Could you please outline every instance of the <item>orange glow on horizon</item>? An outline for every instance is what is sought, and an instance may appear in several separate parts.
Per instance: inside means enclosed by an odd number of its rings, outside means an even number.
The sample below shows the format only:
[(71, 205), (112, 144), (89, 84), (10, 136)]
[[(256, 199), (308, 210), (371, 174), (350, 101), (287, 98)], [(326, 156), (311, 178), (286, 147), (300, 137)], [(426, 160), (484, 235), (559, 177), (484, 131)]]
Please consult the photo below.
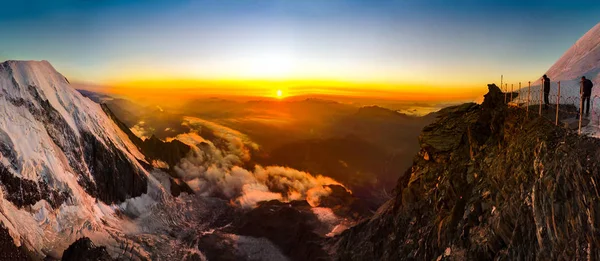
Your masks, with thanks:
[(341, 96), (359, 98), (378, 98), (390, 100), (411, 101), (444, 101), (473, 100), (482, 95), (488, 90), (485, 84), (476, 87), (448, 86), (439, 86), (424, 84), (365, 83), (346, 82), (330, 80), (216, 80), (167, 79), (163, 80), (144, 80), (116, 83), (105, 89), (106, 92), (132, 97), (151, 96), (164, 96), (184, 98), (207, 96), (240, 96), (274, 98), (280, 99), (298, 96), (322, 95), (327, 96)]

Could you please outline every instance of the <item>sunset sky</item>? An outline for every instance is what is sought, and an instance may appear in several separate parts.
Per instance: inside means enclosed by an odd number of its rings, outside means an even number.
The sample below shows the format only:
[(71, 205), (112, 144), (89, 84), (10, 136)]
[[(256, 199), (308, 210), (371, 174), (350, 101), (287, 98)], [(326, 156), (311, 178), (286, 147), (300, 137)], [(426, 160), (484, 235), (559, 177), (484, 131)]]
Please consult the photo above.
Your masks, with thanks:
[(526, 1), (426, 1), (290, 0), (100, 1), (67, 0), (49, 1), (35, 0), (3, 2), (0, 11), (0, 60), (13, 59), (48, 60), (72, 81), (112, 87), (111, 90), (128, 87), (145, 88), (186, 88), (200, 91), (233, 92), (242, 90), (248, 95), (267, 95), (276, 89), (285, 89), (286, 94), (327, 93), (381, 94), (386, 96), (403, 93), (441, 95), (472, 94), (475, 87), (480, 88), (504, 75), (511, 82), (534, 80), (554, 63), (576, 40), (597, 23), (600, 16), (600, 1)]

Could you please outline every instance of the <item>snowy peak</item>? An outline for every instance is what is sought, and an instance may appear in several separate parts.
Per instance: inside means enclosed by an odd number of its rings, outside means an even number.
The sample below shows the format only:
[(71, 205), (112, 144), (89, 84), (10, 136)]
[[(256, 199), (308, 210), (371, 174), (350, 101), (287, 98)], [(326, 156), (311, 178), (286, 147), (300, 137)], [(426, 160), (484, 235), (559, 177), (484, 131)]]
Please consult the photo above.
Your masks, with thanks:
[(5, 227), (18, 245), (23, 245), (43, 256), (42, 249), (63, 249), (66, 242), (72, 242), (86, 222), (92, 227), (99, 227), (105, 212), (98, 207), (118, 203), (147, 192), (150, 177), (145, 168), (144, 156), (121, 129), (105, 114), (100, 105), (84, 97), (72, 87), (66, 78), (58, 72), (46, 61), (7, 61), (0, 64), (0, 226)]
[(553, 81), (578, 81), (581, 76), (585, 76), (595, 82), (600, 81), (599, 72), (600, 74), (600, 22), (590, 30), (575, 43), (546, 73)]
[(37, 94), (41, 100), (47, 100), (53, 108), (57, 110), (78, 136), (79, 133), (75, 123), (67, 111), (66, 105), (74, 105), (68, 101), (73, 101), (73, 91), (65, 77), (56, 71), (48, 61), (17, 61), (11, 60), (0, 64), (0, 71), (4, 77), (11, 80), (12, 84), (6, 84), (2, 85), (2, 93), (13, 99), (33, 100)]
[[(37, 182), (41, 180), (63, 190), (74, 190), (69, 180), (75, 180), (86, 189), (88, 193), (106, 202), (123, 201), (128, 193), (139, 194), (134, 191), (145, 191), (145, 182), (140, 182), (144, 188), (129, 190), (115, 191), (121, 184), (103, 184), (109, 177), (119, 181), (119, 175), (129, 175), (144, 176), (144, 170), (138, 161), (143, 160), (143, 156), (127, 137), (104, 112), (99, 105), (84, 97), (72, 87), (64, 76), (59, 73), (46, 61), (8, 61), (0, 64), (0, 120), (0, 141), (3, 145), (0, 151), (5, 161), (3, 167), (14, 172), (17, 177)], [(77, 174), (71, 178), (69, 174)], [(99, 160), (100, 156), (107, 157)]]

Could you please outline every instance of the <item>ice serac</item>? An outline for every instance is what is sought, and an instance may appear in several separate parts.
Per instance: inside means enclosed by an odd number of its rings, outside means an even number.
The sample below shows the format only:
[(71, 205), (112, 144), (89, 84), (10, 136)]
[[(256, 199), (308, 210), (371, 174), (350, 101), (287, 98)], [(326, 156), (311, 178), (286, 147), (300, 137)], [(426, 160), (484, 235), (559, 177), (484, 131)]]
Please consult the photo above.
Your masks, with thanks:
[(129, 139), (104, 112), (99, 105), (84, 97), (72, 87), (67, 79), (59, 73), (46, 61), (7, 61), (0, 64), (0, 222), (10, 233), (17, 245), (25, 245), (30, 249), (40, 251), (41, 247), (61, 247), (52, 245), (53, 238), (64, 236), (65, 230), (71, 229), (75, 234), (79, 228), (71, 228), (68, 224), (77, 224), (76, 220), (88, 220), (89, 227), (100, 220), (99, 200), (106, 206), (147, 193), (148, 174), (142, 166), (145, 157)]
[(336, 260), (593, 260), (600, 259), (600, 244), (597, 239), (600, 225), (600, 197), (597, 190), (600, 179), (600, 166), (597, 160), (600, 155), (600, 140), (578, 135), (559, 127), (541, 117), (528, 118), (523, 110), (505, 106), (503, 95), (495, 85), (491, 85), (482, 105), (469, 103), (440, 110), (438, 120), (424, 129), (419, 139), (421, 148), (412, 165), (398, 181), (394, 197), (378, 210), (373, 217), (347, 230), (334, 240), (332, 250)]

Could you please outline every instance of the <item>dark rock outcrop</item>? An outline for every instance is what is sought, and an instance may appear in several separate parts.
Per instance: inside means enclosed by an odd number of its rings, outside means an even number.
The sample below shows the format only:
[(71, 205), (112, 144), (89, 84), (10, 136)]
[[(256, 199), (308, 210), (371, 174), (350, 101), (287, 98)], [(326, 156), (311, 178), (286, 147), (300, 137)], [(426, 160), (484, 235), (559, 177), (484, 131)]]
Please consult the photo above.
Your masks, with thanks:
[(20, 208), (34, 204), (41, 200), (46, 200), (53, 208), (57, 208), (65, 201), (70, 198), (69, 193), (51, 189), (48, 186), (45, 182), (41, 180), (37, 182), (17, 177), (7, 169), (7, 168), (0, 164), (0, 186), (6, 190), (5, 198), (16, 206)]
[(84, 161), (93, 177), (95, 182), (92, 182), (83, 176), (79, 181), (89, 194), (101, 200), (106, 203), (114, 203), (121, 202), (131, 197), (135, 197), (139, 196), (147, 191), (147, 177), (134, 165), (130, 162), (123, 152), (116, 148), (113, 144), (109, 143), (109, 147), (107, 147), (98, 140), (95, 136), (88, 132), (81, 132), (82, 136), (82, 140)]
[(347, 189), (340, 185), (329, 185), (324, 187), (329, 188), (331, 192), (329, 195), (320, 197), (318, 207), (330, 208), (337, 216), (357, 220), (368, 217), (372, 214), (369, 207), (365, 202), (348, 191)]
[(231, 226), (236, 234), (257, 237), (263, 237), (268, 239), (280, 248), (283, 254), (294, 260), (327, 260), (327, 254), (322, 248), (323, 238), (314, 232), (319, 222), (315, 215), (310, 212), (310, 205), (305, 201), (294, 201), (290, 203), (284, 203), (275, 200), (262, 203), (256, 208), (244, 214), (245, 215)]
[(7, 229), (0, 224), (0, 261), (28, 260), (33, 260), (28, 254), (26, 250), (21, 247), (16, 247), (13, 239), (10, 235)]
[(217, 219), (221, 221), (213, 227), (219, 227), (211, 232), (182, 238), (186, 242), (196, 242), (200, 251), (205, 254), (208, 260), (256, 260), (256, 258), (249, 257), (239, 250), (237, 239), (230, 235), (243, 236), (256, 239), (264, 239), (277, 247), (280, 253), (292, 260), (331, 260), (324, 246), (330, 235), (339, 225), (348, 226), (371, 213), (361, 202), (343, 187), (338, 185), (329, 185), (330, 195), (321, 197), (319, 207), (328, 208), (340, 219), (336, 223), (320, 220), (313, 208), (306, 200), (300, 200), (288, 202), (282, 202), (275, 200), (259, 202), (257, 207), (248, 210), (236, 208)]
[[(193, 190), (174, 173), (173, 168), (175, 166), (179, 163), (181, 159), (187, 156), (191, 152), (191, 147), (177, 140), (166, 142), (159, 139), (153, 134), (150, 139), (143, 140), (138, 137), (119, 119), (115, 115), (106, 104), (101, 104), (102, 109), (129, 138), (145, 156), (147, 161), (151, 162), (155, 160), (159, 160), (168, 164), (170, 174), (171, 194), (178, 197), (181, 193), (194, 194)], [(142, 164), (149, 170), (154, 167), (148, 164)]]
[(149, 139), (143, 141), (141, 145), (142, 152), (151, 159), (156, 159), (161, 160), (165, 162), (171, 167), (177, 165), (181, 159), (185, 157), (191, 151), (191, 147), (176, 139), (168, 142), (163, 141), (159, 139), (153, 134)]
[(62, 261), (110, 261), (114, 260), (108, 253), (104, 246), (96, 246), (89, 238), (85, 237), (77, 240), (63, 252)]
[(127, 126), (126, 124), (119, 120), (106, 104), (101, 104), (101, 106), (104, 111), (117, 125), (141, 151), (146, 156), (149, 161), (156, 160), (160, 160), (166, 162), (171, 167), (175, 166), (183, 158), (189, 154), (191, 147), (183, 143), (178, 140), (174, 140), (169, 142), (165, 142), (152, 135), (150, 139), (143, 140), (135, 135)]
[[(138, 137), (119, 119), (115, 115), (106, 104), (100, 104), (102, 109), (129, 138), (145, 156), (147, 161), (151, 162), (155, 160), (159, 160), (168, 164), (171, 176), (170, 178), (171, 190), (171, 194), (174, 196), (178, 196), (182, 193), (194, 194), (193, 190), (185, 182), (181, 181), (173, 171), (173, 167), (179, 163), (181, 159), (187, 156), (191, 152), (191, 147), (177, 140), (166, 142), (159, 139), (153, 134), (150, 139), (143, 140)], [(144, 164), (148, 170), (152, 169), (153, 167), (147, 164)]]
[(443, 109), (436, 123), (425, 128), (420, 138), (421, 150), (414, 160), (414, 164), (398, 182), (394, 198), (379, 209), (373, 217), (346, 231), (332, 242), (332, 252), (338, 260), (581, 260), (600, 259), (600, 231), (600, 197), (597, 186), (600, 182), (600, 164), (596, 159), (600, 157), (600, 140), (581, 136), (556, 126), (545, 119), (531, 115), (527, 117), (523, 110), (506, 107), (503, 95), (495, 85), (491, 85), (482, 105), (468, 104)]

